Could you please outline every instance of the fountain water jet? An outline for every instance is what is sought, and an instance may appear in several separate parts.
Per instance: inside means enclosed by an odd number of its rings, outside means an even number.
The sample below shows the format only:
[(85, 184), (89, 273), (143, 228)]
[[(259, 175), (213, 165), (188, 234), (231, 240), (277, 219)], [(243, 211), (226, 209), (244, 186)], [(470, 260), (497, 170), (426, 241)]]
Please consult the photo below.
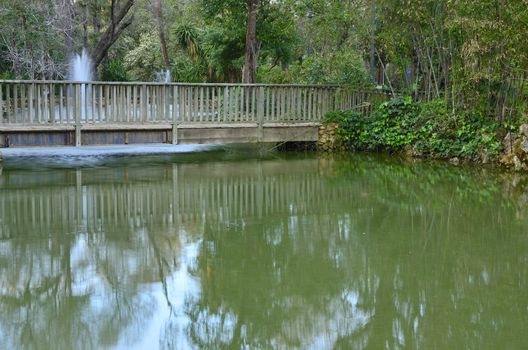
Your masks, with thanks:
[[(89, 82), (93, 80), (93, 65), (92, 60), (86, 49), (87, 48), (83, 48), (82, 53), (74, 55), (70, 63), (70, 80), (76, 81)], [(86, 102), (91, 101), (91, 97), (90, 88), (87, 89), (86, 84), (81, 84), (81, 116), (82, 120), (86, 120), (91, 112), (89, 107), (91, 104)]]
[(70, 77), (69, 75), (70, 80), (79, 81), (93, 81), (93, 65), (92, 60), (88, 53), (84, 47), (81, 54), (76, 54), (72, 59), (70, 63)]
[(170, 70), (166, 69), (168, 70), (156, 72), (155, 76), (155, 80), (156, 82), (165, 83), (169, 83), (172, 81), (171, 74)]

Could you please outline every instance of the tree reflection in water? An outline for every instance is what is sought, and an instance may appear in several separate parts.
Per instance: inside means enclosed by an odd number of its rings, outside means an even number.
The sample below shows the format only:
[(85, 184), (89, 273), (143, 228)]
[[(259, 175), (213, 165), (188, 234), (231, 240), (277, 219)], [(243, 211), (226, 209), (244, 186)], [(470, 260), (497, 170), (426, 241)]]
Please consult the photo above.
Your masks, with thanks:
[(528, 320), (526, 255), (528, 219), (512, 195), (502, 195), (503, 182), (496, 175), (429, 164), (411, 164), (370, 157), (327, 159), (299, 157), (291, 159), (125, 165), (97, 169), (30, 171), (4, 169), (0, 181), (0, 348), (38, 347), (61, 348), (276, 348), (475, 348), (486, 347), (515, 348), (528, 340), (523, 328)]

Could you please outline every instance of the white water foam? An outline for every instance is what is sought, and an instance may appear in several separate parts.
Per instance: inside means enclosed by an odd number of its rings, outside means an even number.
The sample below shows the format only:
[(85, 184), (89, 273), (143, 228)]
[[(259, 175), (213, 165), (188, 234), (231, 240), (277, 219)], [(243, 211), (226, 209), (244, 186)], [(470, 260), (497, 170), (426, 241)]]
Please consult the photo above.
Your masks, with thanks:
[(142, 156), (149, 155), (163, 155), (180, 154), (200, 152), (211, 150), (219, 146), (216, 145), (179, 145), (157, 144), (136, 144), (134, 145), (113, 145), (72, 147), (68, 146), (64, 147), (39, 147), (1, 148), (3, 159), (6, 164), (17, 164), (22, 166), (26, 163), (33, 164), (43, 164), (59, 166), (94, 166), (112, 157)]

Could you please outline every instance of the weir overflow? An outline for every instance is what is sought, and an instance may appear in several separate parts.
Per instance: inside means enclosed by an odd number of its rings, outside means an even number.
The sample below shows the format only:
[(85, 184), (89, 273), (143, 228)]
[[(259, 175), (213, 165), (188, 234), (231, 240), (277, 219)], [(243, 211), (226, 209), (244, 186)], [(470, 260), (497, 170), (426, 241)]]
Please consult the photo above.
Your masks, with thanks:
[(0, 81), (0, 147), (73, 145), (77, 146), (86, 145), (156, 143), (189, 144), (306, 141), (317, 141), (319, 125), (326, 113), (337, 110), (354, 109), (363, 114), (370, 114), (374, 100), (385, 99), (384, 93), (376, 91), (359, 91), (342, 86), (304, 85), (222, 84), (202, 84), (123, 82), (35, 81)]

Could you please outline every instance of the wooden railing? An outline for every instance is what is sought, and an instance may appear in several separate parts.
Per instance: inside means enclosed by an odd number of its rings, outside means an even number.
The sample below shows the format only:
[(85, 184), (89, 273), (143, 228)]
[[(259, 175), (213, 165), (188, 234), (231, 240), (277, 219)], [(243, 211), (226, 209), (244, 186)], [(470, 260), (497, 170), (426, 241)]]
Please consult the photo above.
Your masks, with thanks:
[(101, 123), (154, 123), (159, 122), (182, 123), (191, 123), (218, 122), (222, 123), (243, 122), (293, 122), (320, 121), (327, 112), (340, 109), (356, 109), (369, 114), (372, 98), (381, 94), (374, 91), (357, 91), (338, 86), (210, 84), (111, 83), (105, 82), (41, 81), (0, 81), (0, 98), (1, 114), (0, 123), (30, 125), (46, 124)]

